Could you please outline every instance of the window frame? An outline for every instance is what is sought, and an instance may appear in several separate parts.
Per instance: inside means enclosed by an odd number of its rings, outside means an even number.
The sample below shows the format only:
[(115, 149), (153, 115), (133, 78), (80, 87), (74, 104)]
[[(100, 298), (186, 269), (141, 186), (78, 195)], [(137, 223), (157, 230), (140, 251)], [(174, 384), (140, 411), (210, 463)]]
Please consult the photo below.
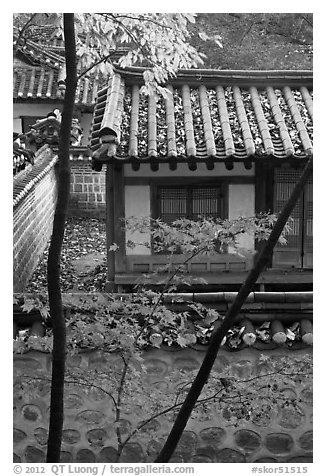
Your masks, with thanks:
[[(155, 219), (160, 218), (159, 195), (159, 189), (166, 188), (184, 188), (188, 189), (201, 188), (219, 188), (222, 196), (221, 199), (221, 219), (225, 219), (228, 218), (228, 185), (230, 184), (224, 181), (216, 180), (212, 181), (212, 178), (208, 181), (195, 179), (187, 180), (180, 178), (182, 179), (166, 182), (168, 181), (158, 181), (151, 184), (151, 216)], [(189, 208), (188, 201), (186, 205), (187, 211)]]
[[(221, 207), (221, 216), (218, 218), (225, 219), (228, 217), (228, 186), (229, 184), (224, 181), (211, 181), (213, 180), (205, 181), (198, 181), (198, 177), (197, 180), (186, 180), (182, 179), (178, 181), (173, 181), (173, 183), (159, 182), (151, 185), (151, 216), (156, 219), (161, 218), (160, 214), (159, 195), (159, 190), (164, 188), (169, 189), (177, 188), (186, 189), (187, 194), (186, 211), (186, 218), (195, 219), (190, 215), (189, 210), (191, 209), (192, 195), (194, 189), (204, 188), (203, 189), (215, 188), (219, 189), (221, 202), (220, 209)], [(163, 252), (159, 253), (154, 253), (153, 246), (152, 247), (152, 252), (156, 255), (167, 254)], [(226, 249), (222, 252), (225, 253)]]

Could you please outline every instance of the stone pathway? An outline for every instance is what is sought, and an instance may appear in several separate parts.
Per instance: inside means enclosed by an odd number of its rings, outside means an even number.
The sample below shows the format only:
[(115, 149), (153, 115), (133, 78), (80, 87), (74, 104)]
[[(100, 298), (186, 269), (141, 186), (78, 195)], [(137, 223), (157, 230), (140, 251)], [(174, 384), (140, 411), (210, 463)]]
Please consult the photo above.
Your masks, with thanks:
[[(105, 265), (106, 261), (106, 254), (103, 252), (93, 252), (84, 255), (76, 259), (71, 261), (71, 264), (75, 272), (78, 279), (79, 286), (83, 282), (90, 278), (96, 271), (96, 267)], [(73, 290), (78, 290), (78, 284), (75, 285)]]

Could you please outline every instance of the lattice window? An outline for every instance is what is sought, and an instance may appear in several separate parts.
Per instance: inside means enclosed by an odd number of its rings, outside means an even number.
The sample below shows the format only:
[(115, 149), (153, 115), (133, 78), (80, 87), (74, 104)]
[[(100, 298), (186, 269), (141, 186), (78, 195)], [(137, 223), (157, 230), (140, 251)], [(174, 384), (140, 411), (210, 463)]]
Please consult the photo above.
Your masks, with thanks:
[(217, 186), (166, 186), (158, 188), (158, 215), (163, 221), (170, 224), (175, 220), (179, 218), (187, 218), (196, 220), (202, 217), (222, 218), (222, 202), (223, 198), (222, 194), (221, 187)]
[[(170, 224), (174, 221), (181, 218), (187, 218), (193, 220), (197, 220), (201, 218), (223, 218), (223, 200), (222, 187), (217, 185), (199, 185), (181, 186), (166, 186), (158, 187), (157, 191), (158, 205), (158, 215), (165, 223)], [(221, 249), (217, 242), (216, 247), (217, 252), (226, 251)]]
[[(291, 219), (289, 223), (291, 230), (286, 237), (288, 243), (284, 246), (278, 244), (274, 255), (278, 257), (279, 264), (282, 264), (282, 260), (286, 259), (293, 262), (293, 265), (302, 267), (307, 261), (307, 256), (312, 254), (313, 236), (313, 192), (312, 178), (307, 184), (302, 195), (295, 207), (291, 215)], [(301, 174), (300, 170), (291, 170), (276, 169), (274, 183), (274, 211), (279, 212), (287, 201), (297, 182)]]

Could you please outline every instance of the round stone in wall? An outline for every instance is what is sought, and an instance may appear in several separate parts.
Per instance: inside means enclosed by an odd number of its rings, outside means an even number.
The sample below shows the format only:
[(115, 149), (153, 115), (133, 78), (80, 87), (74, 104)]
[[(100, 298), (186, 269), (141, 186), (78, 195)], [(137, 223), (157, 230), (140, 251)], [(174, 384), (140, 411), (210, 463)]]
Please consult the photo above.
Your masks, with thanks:
[(288, 429), (293, 429), (297, 428), (302, 425), (305, 417), (303, 410), (297, 406), (287, 406), (289, 407), (284, 407), (279, 410), (278, 422), (281, 427)]
[(105, 416), (102, 412), (94, 410), (86, 410), (81, 412), (76, 416), (76, 420), (85, 423), (96, 424), (100, 423)]
[(64, 403), (64, 408), (67, 410), (78, 409), (82, 407), (83, 405), (83, 400), (81, 396), (76, 394), (69, 394), (65, 396)]
[(236, 443), (238, 447), (247, 452), (252, 452), (257, 450), (261, 445), (261, 436), (257, 433), (253, 431), (244, 429), (241, 429), (234, 434), (234, 438)]
[(194, 453), (196, 448), (197, 438), (197, 434), (196, 436), (195, 432), (189, 431), (184, 431), (179, 441), (175, 450), (175, 454), (177, 455), (181, 455), (184, 461), (189, 461), (189, 460)]
[(286, 388), (288, 387), (281, 389), (280, 394), (281, 400), (285, 400), (286, 399), (291, 400), (295, 400), (297, 397), (296, 391), (292, 388)]
[(19, 429), (14, 428), (13, 431), (13, 442), (17, 444), (18, 443), (19, 443), (24, 439), (25, 439), (27, 435), (26, 434), (25, 432)]
[(217, 452), (217, 451), (216, 447), (215, 450), (212, 446), (206, 445), (208, 446), (201, 446), (196, 448), (196, 452), (193, 457), (192, 457), (190, 462), (207, 463), (214, 463)]
[(25, 459), (27, 463), (41, 463), (45, 462), (45, 453), (41, 450), (33, 446), (28, 446), (25, 450)]
[(307, 386), (301, 391), (300, 395), (300, 399), (304, 402), (310, 404), (314, 403), (313, 402), (313, 389), (309, 386)]
[(292, 450), (294, 443), (292, 438), (290, 435), (283, 433), (271, 433), (266, 436), (265, 441), (265, 446), (271, 453), (280, 455), (288, 453)]
[(94, 463), (95, 461), (95, 457), (94, 453), (91, 450), (87, 449), (81, 449), (77, 452), (76, 457), (76, 462), (79, 463)]
[(240, 452), (236, 450), (234, 450), (230, 448), (224, 448), (217, 453), (216, 458), (216, 462), (219, 463), (242, 463), (246, 462), (245, 456)]
[(32, 422), (40, 421), (42, 418), (42, 413), (39, 407), (35, 405), (29, 404), (27, 404), (22, 407), (21, 411), (25, 420)]
[(73, 457), (71, 453), (66, 451), (61, 451), (60, 454), (60, 462), (63, 463), (69, 463), (73, 461)]
[(81, 355), (75, 354), (77, 355), (67, 355), (67, 358), (66, 363), (67, 367), (75, 367), (79, 368), (81, 364), (82, 360), (82, 359)]
[(80, 441), (81, 437), (80, 433), (78, 430), (72, 429), (64, 429), (62, 433), (62, 439), (63, 443), (70, 444), (74, 444)]
[(265, 456), (267, 457), (262, 457), (254, 461), (254, 463), (275, 463), (279, 462), (275, 459), (270, 457)]
[(314, 455), (311, 454), (302, 456), (301, 455), (295, 456), (286, 461), (288, 463), (313, 463), (313, 456)]
[(104, 442), (107, 437), (107, 432), (103, 429), (92, 429), (94, 430), (89, 430), (86, 435), (89, 442), (91, 446), (94, 446), (99, 447), (104, 446)]
[(115, 463), (117, 460), (118, 454), (117, 450), (113, 447), (104, 447), (99, 453), (97, 457), (97, 462), (102, 463), (110, 462), (111, 463)]
[(168, 369), (168, 365), (162, 360), (158, 359), (150, 359), (145, 362), (148, 375), (151, 377), (164, 377), (166, 374)]
[(132, 428), (132, 425), (130, 421), (126, 419), (120, 419), (119, 421), (114, 424), (118, 427), (119, 427), (120, 431), (121, 434), (124, 435), (130, 432)]
[(151, 457), (158, 455), (162, 448), (165, 442), (166, 438), (165, 436), (160, 436), (160, 437), (150, 440), (150, 441), (147, 446), (147, 454)]
[(48, 440), (48, 433), (47, 429), (39, 427), (34, 430), (34, 436), (37, 442), (41, 445), (46, 445)]
[(308, 451), (312, 451), (313, 447), (313, 431), (307, 431), (301, 435), (298, 441), (300, 447), (305, 450)]
[(143, 450), (140, 444), (138, 443), (127, 443), (123, 448), (119, 462), (126, 463), (137, 463), (142, 461), (144, 457)]
[(226, 431), (224, 428), (218, 427), (209, 427), (211, 428), (206, 428), (200, 431), (199, 435), (202, 440), (207, 446), (211, 446), (212, 448), (217, 447), (219, 447), (222, 443), (226, 436)]
[[(143, 432), (147, 433), (156, 432), (156, 433), (160, 430), (161, 426), (160, 422), (158, 420), (154, 419), (145, 424), (139, 431), (139, 432)], [(143, 421), (142, 423), (144, 423)]]
[(164, 392), (168, 391), (169, 386), (168, 382), (167, 382), (163, 380), (159, 380), (161, 381), (152, 382), (151, 385), (152, 386), (156, 388), (158, 390)]
[(194, 463), (213, 463), (213, 462), (207, 455), (201, 454), (196, 454), (192, 457), (191, 462)]

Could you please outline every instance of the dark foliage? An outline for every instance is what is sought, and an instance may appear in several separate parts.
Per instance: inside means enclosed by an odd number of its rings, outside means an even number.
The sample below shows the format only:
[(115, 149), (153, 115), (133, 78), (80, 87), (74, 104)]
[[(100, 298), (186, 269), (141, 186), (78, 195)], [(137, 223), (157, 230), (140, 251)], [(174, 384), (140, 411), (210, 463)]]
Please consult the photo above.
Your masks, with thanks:
[[(235, 69), (274, 69), (278, 70), (287, 69), (312, 69), (312, 47), (313, 33), (312, 14), (304, 13), (221, 13), (200, 13), (198, 17), (196, 23), (190, 27), (194, 34), (191, 44), (197, 48), (199, 52), (205, 53), (207, 57), (204, 64), (204, 68)], [(212, 41), (203, 41), (198, 36), (198, 31), (203, 31), (210, 36), (217, 35), (221, 37), (222, 48)]]

